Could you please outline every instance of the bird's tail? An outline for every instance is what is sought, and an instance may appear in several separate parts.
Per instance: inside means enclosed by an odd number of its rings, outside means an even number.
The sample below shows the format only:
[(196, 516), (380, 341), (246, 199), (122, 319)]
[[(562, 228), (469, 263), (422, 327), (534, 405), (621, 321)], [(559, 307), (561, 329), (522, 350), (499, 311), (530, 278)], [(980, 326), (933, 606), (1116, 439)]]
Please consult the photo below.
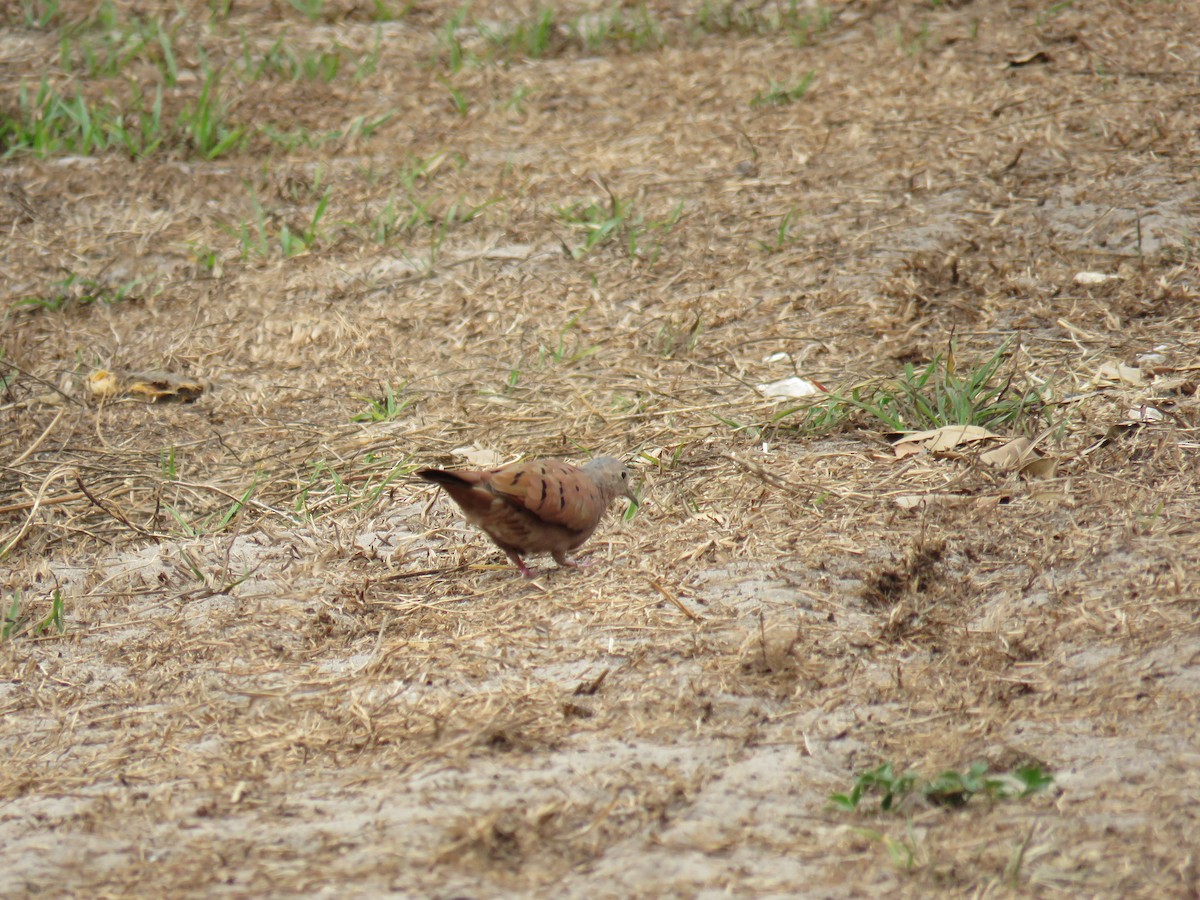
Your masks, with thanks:
[(471, 487), (473, 483), (454, 472), (433, 468), (424, 468), (413, 473), (423, 480), (446, 488), (455, 487)]

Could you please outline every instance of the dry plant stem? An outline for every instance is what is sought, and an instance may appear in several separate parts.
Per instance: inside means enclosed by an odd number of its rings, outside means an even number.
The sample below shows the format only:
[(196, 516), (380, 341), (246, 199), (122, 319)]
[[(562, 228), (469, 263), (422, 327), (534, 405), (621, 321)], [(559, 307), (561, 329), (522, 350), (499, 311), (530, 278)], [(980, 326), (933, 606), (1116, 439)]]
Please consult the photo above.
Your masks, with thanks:
[(816, 488), (804, 486), (789, 481), (774, 473), (768, 471), (762, 466), (735, 453), (723, 453), (721, 455), (757, 477), (768, 485), (784, 490), (797, 495), (812, 496), (816, 493)]
[(75, 474), (73, 468), (66, 466), (60, 466), (51, 471), (43, 481), (24, 522), (11, 539), (0, 548), (0, 562), (8, 557), (28, 533), (41, 506), (46, 493), (52, 483), (59, 478), (66, 479)]
[(649, 583), (669, 602), (673, 605), (684, 615), (693, 622), (698, 623), (702, 622), (703, 618), (689, 610), (677, 597), (666, 589), (662, 584), (657, 581), (652, 579), (648, 579)]
[(161, 542), (161, 536), (148, 531), (132, 523), (116, 505), (105, 505), (89, 491), (77, 473), (75, 473), (75, 483), (86, 498), (95, 506), (119, 522), (142, 536), (150, 538), (156, 542)]
[(34, 453), (62, 418), (65, 410), (60, 409), (49, 424), (29, 447), (9, 464), (10, 467), (16, 468)]
[(41, 500), (32, 500), (0, 507), (0, 514), (4, 514), (28, 509), (32, 508), (36, 505), (45, 506), (50, 506), (73, 502), (85, 498), (86, 494), (79, 492), (75, 492)]

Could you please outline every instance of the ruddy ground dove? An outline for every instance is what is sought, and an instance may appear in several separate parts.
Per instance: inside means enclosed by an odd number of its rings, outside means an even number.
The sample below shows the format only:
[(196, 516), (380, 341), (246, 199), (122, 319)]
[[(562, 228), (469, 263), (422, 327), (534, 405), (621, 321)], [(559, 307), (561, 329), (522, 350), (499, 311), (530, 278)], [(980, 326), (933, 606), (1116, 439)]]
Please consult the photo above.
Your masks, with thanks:
[(524, 461), (486, 470), (446, 470), (427, 468), (415, 472), (418, 477), (442, 487), (461, 508), (467, 520), (480, 528), (499, 546), (527, 579), (536, 575), (523, 561), (525, 555), (549, 553), (559, 566), (577, 566), (565, 554), (581, 546), (591, 536), (610, 503), (622, 494), (637, 502), (630, 484), (630, 472), (619, 459), (598, 456), (579, 468), (559, 460)]

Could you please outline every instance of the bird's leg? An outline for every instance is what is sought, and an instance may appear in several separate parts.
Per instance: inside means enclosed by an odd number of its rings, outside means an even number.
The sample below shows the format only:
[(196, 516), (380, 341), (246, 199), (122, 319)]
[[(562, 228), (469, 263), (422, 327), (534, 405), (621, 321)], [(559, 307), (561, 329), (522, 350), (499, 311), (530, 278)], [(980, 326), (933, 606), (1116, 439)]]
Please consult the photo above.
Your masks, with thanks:
[(519, 554), (510, 551), (506, 554), (512, 562), (518, 569), (523, 577), (527, 579), (531, 579), (537, 576), (537, 571), (527, 566)]
[(591, 564), (585, 560), (573, 560), (567, 557), (565, 553), (557, 552), (552, 552), (552, 556), (558, 566), (569, 568), (586, 568)]

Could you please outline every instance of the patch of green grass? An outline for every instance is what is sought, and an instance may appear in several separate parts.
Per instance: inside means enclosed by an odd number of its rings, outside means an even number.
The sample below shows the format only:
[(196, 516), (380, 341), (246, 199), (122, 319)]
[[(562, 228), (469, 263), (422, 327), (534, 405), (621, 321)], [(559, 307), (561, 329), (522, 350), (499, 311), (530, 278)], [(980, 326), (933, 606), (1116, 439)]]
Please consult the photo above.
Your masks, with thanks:
[(657, 342), (660, 355), (666, 358), (672, 358), (686, 354), (695, 348), (698, 343), (704, 328), (702, 315), (697, 314), (689, 327), (670, 322), (662, 324), (657, 335)]
[[(250, 189), (250, 200), (254, 219), (241, 221), (236, 229), (225, 227), (226, 231), (234, 234), (238, 239), (242, 261), (253, 259), (265, 259), (271, 256), (277, 248), (282, 258), (289, 258), (306, 252), (315, 247), (321, 236), (320, 225), (327, 211), (332, 191), (328, 189), (320, 194), (307, 221), (294, 226), (286, 222), (279, 222), (280, 216), (267, 210), (262, 204), (255, 191)], [(319, 177), (313, 188), (314, 192), (319, 189)]]
[(695, 26), (701, 33), (716, 34), (770, 35), (785, 33), (799, 46), (810, 44), (818, 36), (829, 29), (833, 21), (833, 11), (829, 7), (819, 4), (814, 7), (795, 0), (757, 4), (747, 4), (733, 0), (714, 1), (704, 0), (695, 16)]
[(256, 126), (256, 132), (267, 139), (275, 146), (289, 152), (299, 148), (317, 149), (333, 143), (340, 143), (349, 146), (360, 140), (369, 139), (374, 133), (394, 116), (394, 112), (390, 111), (376, 117), (356, 116), (344, 127), (327, 131), (317, 132), (301, 127), (288, 130), (279, 129), (269, 123)]
[(307, 19), (314, 22), (320, 20), (324, 13), (325, 4), (323, 0), (288, 0), (289, 5), (300, 13)]
[(447, 79), (443, 78), (438, 79), (448, 92), (451, 107), (455, 113), (461, 117), (465, 117), (470, 112), (470, 102), (464, 91), (457, 88)]
[(417, 400), (414, 396), (406, 395), (407, 382), (394, 387), (388, 384), (381, 385), (382, 394), (380, 398), (358, 397), (359, 400), (366, 402), (367, 406), (364, 410), (350, 417), (350, 421), (359, 423), (391, 421), (397, 418)]
[(330, 83), (345, 71), (351, 70), (354, 82), (360, 82), (377, 71), (382, 45), (382, 33), (376, 28), (374, 42), (371, 49), (357, 56), (348, 48), (336, 43), (327, 48), (297, 47), (284, 36), (279, 37), (265, 50), (257, 50), (244, 31), (241, 36), (242, 49), (238, 61), (232, 66), (233, 72), (241, 81), (250, 82), (273, 78), (297, 82), (313, 82)]
[(760, 249), (769, 254), (779, 253), (793, 242), (791, 236), (791, 228), (796, 215), (794, 208), (784, 214), (781, 218), (771, 242), (756, 241)]
[(646, 258), (652, 262), (657, 259), (661, 245), (653, 242), (647, 243), (644, 239), (655, 234), (669, 232), (680, 219), (683, 211), (683, 201), (679, 202), (665, 218), (657, 220), (648, 218), (636, 209), (633, 201), (623, 200), (609, 192), (607, 205), (602, 201), (578, 202), (558, 209), (560, 220), (583, 233), (582, 242), (567, 248), (575, 260), (581, 259), (606, 243), (622, 237), (629, 256)]
[(362, 511), (370, 508), (379, 502), (398, 479), (409, 475), (420, 466), (407, 457), (397, 462), (369, 453), (360, 460), (339, 460), (335, 466), (324, 460), (309, 461), (307, 473), (298, 477), (292, 503), (295, 512), (313, 519), (340, 515), (351, 509)]
[[(365, 217), (355, 227), (360, 234), (379, 245), (388, 245), (400, 239), (411, 237), (427, 227), (431, 234), (444, 237), (451, 229), (474, 220), (490, 207), (500, 202), (502, 198), (490, 198), (478, 203), (458, 196), (448, 202), (438, 195), (432, 183), (438, 172), (448, 165), (460, 170), (466, 163), (465, 157), (455, 153), (439, 152), (423, 158), (413, 157), (392, 174), (391, 178), (399, 187), (382, 205), (366, 212)], [(374, 183), (385, 179), (368, 172), (364, 177)]]
[(122, 102), (109, 95), (102, 101), (89, 100), (78, 88), (73, 94), (62, 93), (44, 76), (35, 94), (25, 81), (19, 85), (16, 113), (0, 113), (0, 149), (6, 157), (24, 151), (40, 158), (69, 154), (87, 156), (115, 149), (127, 152), (132, 158), (142, 158), (163, 149), (183, 149), (196, 156), (211, 160), (240, 149), (246, 139), (245, 129), (228, 121), (228, 105), (218, 90), (220, 73), (214, 69), (206, 79), (197, 98), (185, 105), (173, 125), (163, 119), (161, 86), (156, 87), (153, 99), (147, 98), (137, 80), (128, 81), (129, 96)]
[(29, 29), (44, 30), (56, 26), (60, 20), (60, 0), (20, 0), (20, 24)]
[(437, 34), (437, 43), (442, 48), (444, 56), (444, 63), (451, 73), (458, 73), (468, 61), (477, 62), (477, 58), (470, 54), (463, 45), (460, 35), (464, 28), (467, 17), (470, 11), (470, 2), (463, 4), (454, 14), (449, 17)]
[[(265, 478), (258, 473), (240, 495), (231, 494), (221, 489), (211, 489), (222, 498), (221, 506), (200, 508), (191, 519), (179, 507), (165, 501), (162, 506), (175, 522), (182, 534), (189, 537), (216, 534), (226, 530), (249, 505), (259, 509), (271, 509), (253, 498)], [(195, 575), (202, 581), (207, 581), (202, 572), (202, 567), (194, 563), (190, 566)], [(160, 466), (166, 473), (167, 467), (160, 456)]]
[(819, 403), (783, 410), (775, 415), (776, 421), (802, 410), (807, 414), (801, 426), (805, 431), (842, 423), (856, 413), (864, 414), (892, 431), (910, 431), (932, 429), (950, 425), (972, 425), (994, 428), (1002, 425), (1011, 428), (1029, 427), (1044, 420), (1046, 404), (1042, 389), (1021, 378), (1015, 368), (1002, 378), (1001, 372), (1013, 343), (1011, 339), (1001, 344), (991, 356), (973, 369), (960, 369), (957, 364), (953, 340), (946, 354), (937, 356), (921, 369), (907, 363), (901, 376), (852, 388), (849, 394), (835, 393)]
[(444, 234), (454, 227), (471, 221), (500, 200), (490, 199), (479, 204), (464, 202), (460, 197), (440, 211), (434, 209), (435, 199), (409, 194), (405, 196), (391, 196), (379, 212), (368, 220), (365, 226), (366, 233), (373, 242), (382, 245), (390, 244), (399, 238), (412, 236), (420, 229), (426, 227)]
[(794, 102), (804, 97), (815, 78), (815, 71), (811, 70), (806, 73), (795, 83), (790, 85), (781, 83), (772, 82), (767, 91), (757, 93), (752, 99), (750, 104), (752, 108), (774, 105), (786, 105)]
[(26, 634), (41, 636), (53, 630), (61, 635), (65, 630), (63, 602), (60, 590), (56, 588), (51, 594), (51, 608), (42, 618), (34, 620), (30, 616), (30, 609), (24, 606), (24, 597), (21, 591), (14, 591), (8, 604), (0, 631), (0, 638), (8, 640)]
[(529, 18), (509, 26), (493, 29), (477, 21), (476, 24), (484, 41), (490, 46), (493, 55), (501, 57), (520, 57), (536, 59), (549, 55), (562, 41), (553, 7), (541, 7)]
[(72, 306), (86, 306), (97, 303), (114, 304), (130, 298), (142, 279), (134, 279), (121, 285), (112, 285), (69, 272), (63, 279), (53, 283), (45, 294), (25, 296), (12, 304), (12, 309), (26, 309), (38, 311), (57, 312)]
[(974, 796), (982, 796), (993, 802), (1008, 799), (1024, 799), (1053, 785), (1053, 777), (1037, 765), (1024, 766), (1008, 773), (990, 773), (987, 762), (972, 763), (965, 771), (947, 770), (930, 779), (925, 779), (912, 772), (897, 774), (891, 763), (885, 763), (858, 776), (849, 792), (833, 794), (829, 798), (834, 807), (853, 812), (873, 811), (883, 813), (898, 812), (916, 797), (932, 805), (953, 808), (965, 806)]
[(24, 80), (19, 84), (16, 115), (0, 111), (0, 147), (6, 156), (25, 150), (41, 158), (63, 153), (84, 156), (107, 149), (113, 144), (113, 130), (121, 118), (107, 106), (96, 109), (78, 89), (73, 95), (61, 94), (44, 75), (35, 95)]
[(1061, 0), (1050, 4), (1042, 11), (1037, 16), (1035, 21), (1038, 26), (1042, 26), (1049, 20), (1055, 17), (1064, 11), (1072, 8), (1075, 4), (1074, 0)]
[(665, 30), (646, 4), (642, 3), (630, 9), (615, 3), (606, 9), (582, 14), (572, 19), (564, 19), (553, 6), (540, 6), (526, 17), (510, 22), (499, 22), (472, 18), (471, 23), (479, 38), (476, 51), (464, 46), (461, 35), (465, 34), (469, 8), (464, 6), (446, 22), (438, 36), (438, 43), (442, 49), (440, 62), (454, 74), (465, 65), (479, 65), (491, 60), (538, 59), (559, 55), (576, 50), (595, 54), (611, 48), (634, 52), (662, 47), (666, 42)]
[(176, 16), (172, 28), (164, 26), (162, 17), (144, 17), (135, 13), (121, 19), (112, 3), (104, 3), (87, 20), (62, 27), (59, 39), (59, 66), (68, 74), (78, 72), (90, 78), (119, 76), (131, 63), (143, 62), (151, 64), (160, 72), (167, 87), (174, 87), (178, 79), (178, 65), (175, 44), (180, 25), (180, 17)]
[(241, 80), (255, 82), (261, 79), (276, 78), (293, 81), (317, 81), (329, 84), (336, 78), (343, 64), (342, 48), (336, 45), (331, 50), (301, 50), (286, 42), (283, 37), (278, 38), (270, 47), (260, 53), (253, 50), (244, 32), (242, 38), (242, 54), (236, 73)]
[(599, 345), (590, 345), (582, 343), (576, 330), (580, 322), (590, 310), (591, 306), (574, 313), (558, 332), (557, 339), (554, 344), (539, 343), (539, 364), (544, 364), (548, 361), (558, 364), (573, 364), (595, 354), (600, 349)]
[(210, 160), (234, 151), (241, 147), (246, 137), (245, 128), (231, 124), (228, 115), (228, 104), (218, 91), (221, 74), (220, 69), (210, 71), (196, 100), (186, 105), (178, 118), (179, 129), (189, 145), (197, 155)]

